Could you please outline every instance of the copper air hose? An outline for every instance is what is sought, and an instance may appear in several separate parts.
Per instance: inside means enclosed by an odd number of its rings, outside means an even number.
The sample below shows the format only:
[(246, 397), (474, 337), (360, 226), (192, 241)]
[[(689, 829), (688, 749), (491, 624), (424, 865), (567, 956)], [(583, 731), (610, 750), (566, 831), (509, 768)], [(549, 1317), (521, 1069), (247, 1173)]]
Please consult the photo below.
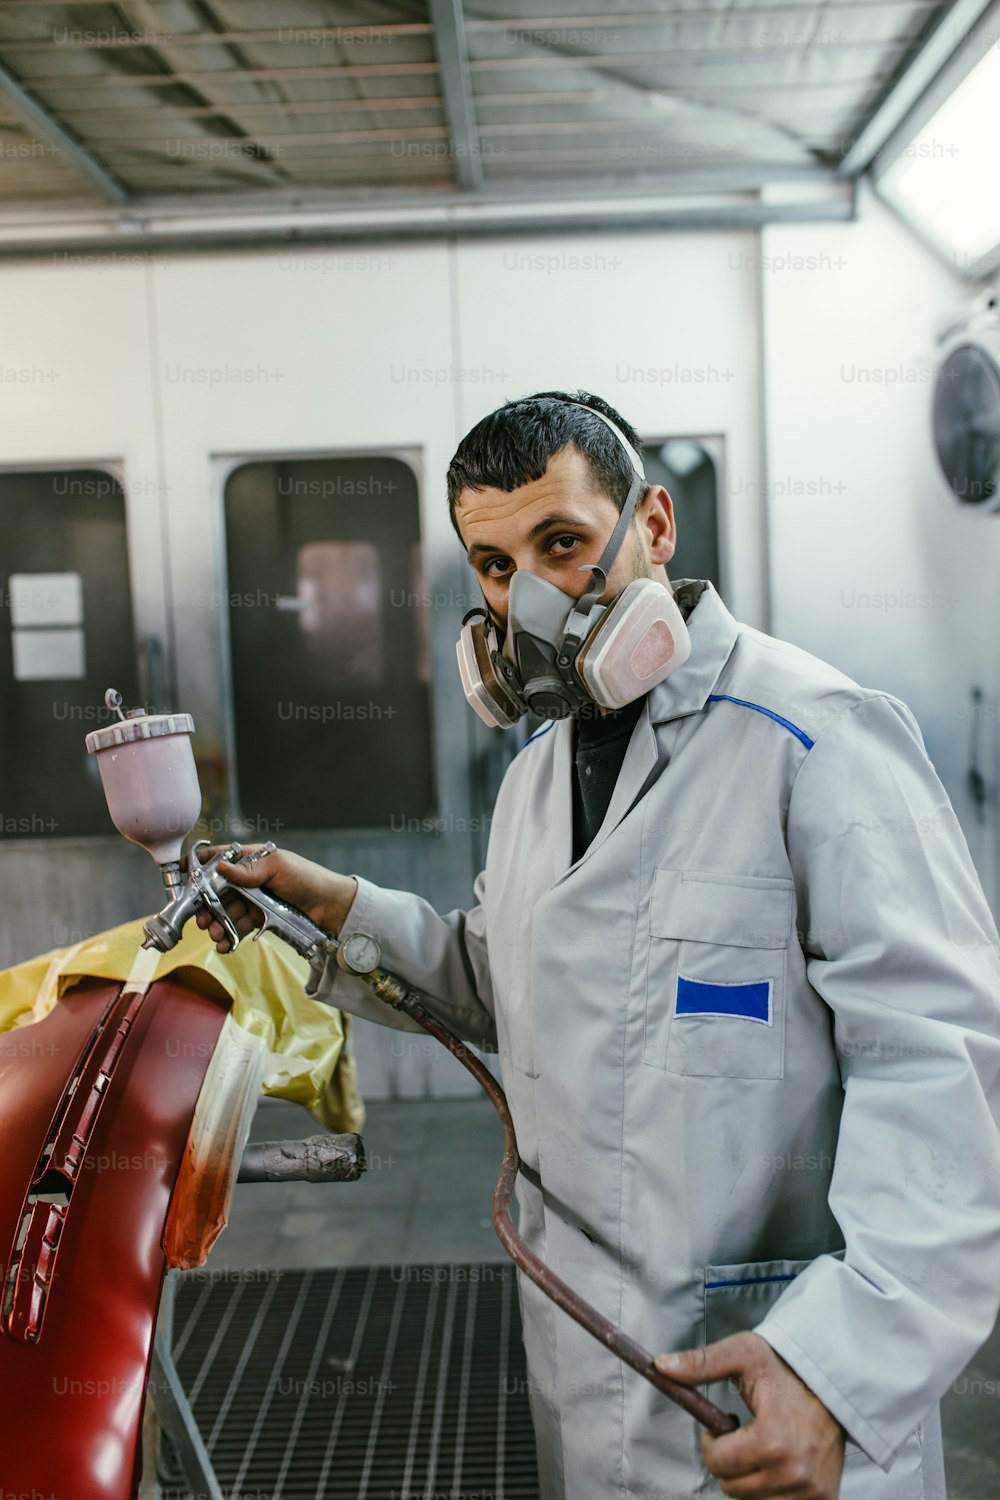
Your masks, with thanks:
[(504, 1156), (493, 1197), (492, 1220), (499, 1239), (514, 1263), (555, 1303), (603, 1345), (718, 1437), (739, 1427), (738, 1417), (723, 1411), (708, 1398), (661, 1373), (654, 1365), (654, 1356), (586, 1302), (531, 1251), (517, 1231), (509, 1212), (514, 1185), (521, 1163), (514, 1127), (505, 1093), (485, 1066), (452, 1031), (431, 1016), (408, 987), (402, 999), (395, 995), (392, 1002), (438, 1040), (473, 1074), (492, 1102), (503, 1126), (505, 1142)]

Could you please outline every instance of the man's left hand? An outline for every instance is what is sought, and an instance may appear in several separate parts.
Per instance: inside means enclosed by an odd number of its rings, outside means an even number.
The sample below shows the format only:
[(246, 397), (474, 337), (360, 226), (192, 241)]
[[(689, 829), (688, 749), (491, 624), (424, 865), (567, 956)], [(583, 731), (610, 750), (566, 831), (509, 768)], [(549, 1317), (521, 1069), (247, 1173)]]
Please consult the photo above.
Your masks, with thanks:
[(770, 1497), (792, 1497), (796, 1500), (838, 1500), (844, 1453), (844, 1429), (814, 1394), (760, 1335), (745, 1331), (706, 1346), (656, 1358), (657, 1369), (684, 1385), (701, 1385), (731, 1377), (737, 1379), (739, 1392), (754, 1415), (748, 1426), (717, 1438), (702, 1433), (702, 1447), (708, 1471), (718, 1480), (724, 1493), (736, 1500), (766, 1500)]

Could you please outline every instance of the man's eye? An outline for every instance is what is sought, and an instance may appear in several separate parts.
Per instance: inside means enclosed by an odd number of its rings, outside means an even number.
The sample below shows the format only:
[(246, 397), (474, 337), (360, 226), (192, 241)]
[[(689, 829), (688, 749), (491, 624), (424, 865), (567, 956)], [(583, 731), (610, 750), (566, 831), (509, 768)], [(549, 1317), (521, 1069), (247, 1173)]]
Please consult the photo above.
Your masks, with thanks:
[(551, 544), (553, 549), (563, 552), (567, 552), (579, 543), (580, 538), (570, 535), (565, 535), (553, 539)]
[(506, 576), (506, 572), (510, 566), (510, 560), (502, 558), (492, 558), (486, 565), (484, 571), (488, 577), (495, 578)]

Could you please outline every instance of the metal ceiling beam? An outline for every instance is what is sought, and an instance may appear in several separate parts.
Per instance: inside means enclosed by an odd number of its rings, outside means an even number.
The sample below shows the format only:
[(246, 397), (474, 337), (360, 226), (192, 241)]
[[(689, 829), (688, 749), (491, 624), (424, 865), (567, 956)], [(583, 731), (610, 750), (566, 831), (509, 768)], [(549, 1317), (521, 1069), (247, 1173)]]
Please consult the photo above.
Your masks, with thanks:
[[(870, 166), (936, 77), (958, 52), (965, 49), (970, 34), (989, 12), (997, 12), (996, 0), (956, 0), (937, 26), (905, 72), (899, 77), (839, 164), (838, 170), (841, 176), (856, 177)], [(982, 51), (986, 50), (995, 37), (985, 39)]]
[(440, 69), (445, 112), (450, 129), (454, 153), (454, 168), (457, 181), (462, 191), (475, 192), (481, 188), (483, 181), (482, 164), (471, 88), (461, 0), (429, 0), (429, 9), (434, 31), (434, 44)]
[[(486, 239), (498, 236), (585, 235), (677, 230), (742, 228), (781, 223), (849, 222), (856, 218), (856, 183), (835, 180), (830, 194), (810, 200), (797, 198), (784, 202), (745, 197), (667, 204), (662, 197), (639, 204), (574, 203), (561, 212), (552, 202), (491, 204), (474, 195), (444, 200), (436, 211), (419, 206), (389, 222), (379, 211), (338, 221), (310, 222), (299, 216), (274, 217), (274, 223), (223, 224), (192, 219), (188, 222), (147, 215), (144, 224), (134, 209), (129, 212), (129, 234), (116, 233), (114, 228), (31, 237), (0, 229), (0, 259), (46, 256), (70, 264), (75, 256), (132, 262), (147, 254), (278, 249), (288, 253), (327, 246), (363, 244), (370, 247), (451, 239)], [(586, 253), (596, 253), (591, 240)]]
[[(848, 187), (831, 167), (800, 163), (729, 162), (712, 166), (704, 164), (626, 181), (619, 174), (603, 178), (548, 177), (543, 179), (513, 179), (488, 184), (480, 194), (466, 196), (445, 190), (408, 189), (399, 185), (385, 189), (331, 187), (318, 183), (304, 194), (300, 185), (263, 192), (256, 187), (244, 192), (221, 189), (199, 195), (142, 193), (128, 212), (128, 226), (190, 222), (210, 218), (218, 225), (269, 216), (306, 221), (316, 215), (344, 218), (369, 214), (373, 222), (384, 214), (400, 215), (474, 209), (483, 214), (546, 208), (578, 211), (586, 199), (616, 206), (620, 202), (665, 208), (676, 194), (758, 192), (762, 185), (803, 184), (823, 185), (842, 196)], [(0, 238), (18, 232), (17, 225), (70, 233), (72, 226), (100, 224), (105, 234), (119, 222), (109, 212), (35, 201), (8, 205), (0, 219)]]
[(22, 121), (36, 139), (40, 138), (54, 148), (109, 201), (120, 204), (129, 203), (131, 195), (125, 185), (88, 150), (0, 63), (0, 90), (13, 114)]
[[(463, 210), (476, 203), (497, 212), (509, 206), (522, 213), (529, 204), (579, 204), (583, 192), (596, 201), (644, 200), (658, 193), (658, 206), (669, 212), (668, 200), (680, 194), (751, 193), (782, 185), (823, 186), (840, 191), (845, 183), (831, 169), (794, 165), (749, 164), (737, 169), (729, 163), (700, 161), (696, 169), (677, 167), (669, 174), (624, 184), (612, 176), (618, 159), (608, 155), (596, 162), (593, 153), (586, 153), (586, 164), (605, 169), (600, 175), (592, 169), (583, 177), (537, 177), (533, 182), (517, 177), (491, 182), (481, 193), (469, 196), (443, 193), (438, 185), (403, 188), (396, 180), (373, 189), (378, 168), (386, 163), (369, 155), (338, 158), (338, 168), (348, 168), (337, 187), (330, 187), (327, 161), (318, 160), (316, 174), (310, 174), (308, 161), (297, 162), (294, 183), (266, 194), (250, 183), (246, 192), (232, 191), (220, 200), (220, 183), (211, 179), (211, 167), (203, 175), (209, 187), (195, 191), (193, 178), (185, 178), (188, 196), (160, 194), (150, 187), (134, 203), (129, 223), (179, 219), (208, 217), (235, 221), (245, 216), (269, 216), (289, 222), (292, 214), (304, 219), (315, 213), (371, 214), (374, 222), (384, 222), (384, 214), (409, 215), (418, 207), (432, 212), (444, 208)], [(176, 187), (177, 173), (151, 163), (143, 174), (150, 183), (158, 176)], [(21, 222), (40, 223), (42, 217), (27, 204), (20, 204)], [(552, 159), (527, 152), (517, 154), (517, 166)], [(55, 215), (45, 222), (65, 224), (78, 221), (79, 215), (61, 218)], [(412, 164), (440, 171), (439, 165), (429, 158)], [(0, 217), (0, 235), (5, 221)]]

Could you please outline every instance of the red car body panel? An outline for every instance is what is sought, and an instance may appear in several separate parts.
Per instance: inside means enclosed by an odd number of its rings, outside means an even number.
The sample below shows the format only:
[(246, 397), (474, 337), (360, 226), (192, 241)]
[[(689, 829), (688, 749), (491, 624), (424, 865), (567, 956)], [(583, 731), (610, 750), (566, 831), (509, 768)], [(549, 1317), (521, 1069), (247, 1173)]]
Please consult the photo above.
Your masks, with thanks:
[[(227, 1012), (222, 1006), (168, 979), (153, 983), (144, 996), (124, 993), (121, 984), (96, 979), (80, 981), (41, 1022), (0, 1036), (0, 1247), (5, 1292), (0, 1302), (0, 1485), (5, 1492), (60, 1496), (65, 1500), (131, 1500), (141, 1477), (141, 1419), (161, 1285), (166, 1265), (160, 1241), (199, 1093)], [(68, 1187), (68, 1204), (26, 1203), (31, 1183), (45, 1191)]]

